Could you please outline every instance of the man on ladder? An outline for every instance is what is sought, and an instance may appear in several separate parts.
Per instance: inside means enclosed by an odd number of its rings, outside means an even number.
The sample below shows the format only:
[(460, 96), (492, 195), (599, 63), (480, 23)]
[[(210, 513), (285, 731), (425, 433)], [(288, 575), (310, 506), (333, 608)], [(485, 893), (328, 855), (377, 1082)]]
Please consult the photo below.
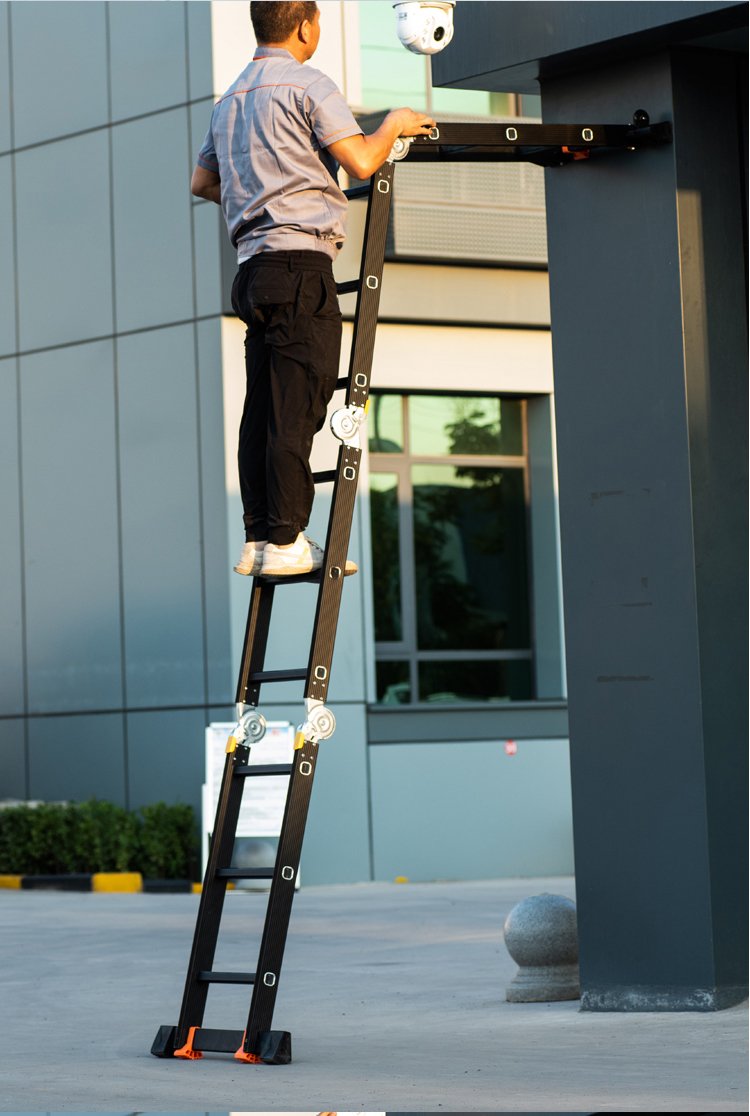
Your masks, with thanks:
[[(324, 551), (303, 534), (309, 520), (314, 491), (309, 461), (314, 433), (321, 429), (338, 375), (342, 320), (331, 266), (344, 242), (347, 201), (337, 182), (338, 163), (353, 177), (367, 180), (385, 161), (398, 137), (427, 134), (436, 122), (406, 107), (390, 112), (375, 133), (365, 136), (335, 83), (319, 70), (304, 65), (313, 55), (320, 39), (320, 13), (315, 2), (252, 2), (249, 9), (258, 46), (252, 61), (216, 105), (191, 181), (192, 194), (221, 204), (232, 245), (237, 249), (239, 269), (232, 290), (233, 309), (247, 326), (245, 345), (247, 388), (240, 430), (238, 460), (246, 543), (234, 571), (246, 575), (285, 576), (309, 573), (322, 567)], [(347, 560), (345, 574), (356, 573), (357, 565)]]

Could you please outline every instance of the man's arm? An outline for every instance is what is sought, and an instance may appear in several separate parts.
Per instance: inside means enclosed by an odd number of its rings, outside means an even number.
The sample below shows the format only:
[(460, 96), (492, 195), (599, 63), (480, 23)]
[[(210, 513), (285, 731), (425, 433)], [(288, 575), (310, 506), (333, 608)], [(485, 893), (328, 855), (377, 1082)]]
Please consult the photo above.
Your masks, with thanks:
[(376, 131), (370, 135), (359, 134), (340, 140), (328, 145), (327, 149), (348, 174), (358, 179), (367, 179), (384, 163), (398, 137), (426, 134), (435, 126), (435, 121), (430, 117), (407, 108), (402, 108), (391, 111)]
[(195, 168), (191, 180), (191, 191), (193, 195), (221, 204), (220, 179), (219, 174), (208, 170), (198, 164)]

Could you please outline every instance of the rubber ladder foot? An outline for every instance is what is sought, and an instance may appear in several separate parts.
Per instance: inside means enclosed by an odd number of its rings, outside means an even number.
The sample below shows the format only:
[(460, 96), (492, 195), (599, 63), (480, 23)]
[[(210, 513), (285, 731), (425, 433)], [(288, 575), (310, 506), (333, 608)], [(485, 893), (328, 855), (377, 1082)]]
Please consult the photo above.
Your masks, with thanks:
[(291, 1046), (291, 1033), (286, 1031), (265, 1031), (259, 1033), (255, 1044), (256, 1048), (255, 1052), (249, 1053), (244, 1050), (244, 1040), (234, 1055), (235, 1059), (248, 1063), (274, 1065), (283, 1065), (291, 1063), (292, 1059)]
[(170, 1058), (174, 1057), (175, 1045), (175, 1038), (176, 1026), (165, 1025), (160, 1027), (153, 1043), (150, 1051), (152, 1055), (161, 1058)]

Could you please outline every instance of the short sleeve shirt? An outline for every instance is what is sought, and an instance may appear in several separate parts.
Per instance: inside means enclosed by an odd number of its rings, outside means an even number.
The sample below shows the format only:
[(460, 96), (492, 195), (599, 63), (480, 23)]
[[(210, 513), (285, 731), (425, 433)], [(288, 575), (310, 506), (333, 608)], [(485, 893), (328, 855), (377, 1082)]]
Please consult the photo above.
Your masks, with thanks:
[(252, 61), (214, 107), (210, 126), (197, 158), (198, 165), (220, 175), (222, 207), (230, 238), (238, 253), (239, 263), (262, 251), (310, 249), (321, 250), (334, 259), (345, 238), (347, 201), (337, 182), (338, 165), (326, 148), (331, 143), (363, 132), (334, 82), (320, 71), (296, 61), (287, 50), (263, 46), (258, 48)]

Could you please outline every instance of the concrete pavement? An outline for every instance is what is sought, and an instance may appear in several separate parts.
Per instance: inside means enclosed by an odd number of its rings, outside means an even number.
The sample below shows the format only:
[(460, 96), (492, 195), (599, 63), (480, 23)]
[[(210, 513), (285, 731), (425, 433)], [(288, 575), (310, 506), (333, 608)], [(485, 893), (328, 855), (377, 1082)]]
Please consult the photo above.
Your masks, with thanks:
[[(220, 1056), (193, 1062), (154, 1059), (148, 1052), (159, 1025), (176, 1023), (198, 902), (197, 896), (0, 892), (3, 974), (0, 1019), (0, 1112), (224, 1111), (597, 1112), (614, 1111), (747, 1111), (747, 1022), (745, 1005), (716, 1013), (620, 1014), (579, 1013), (577, 1003), (507, 1004), (503, 992), (516, 971), (500, 936), (504, 916), (522, 897), (546, 891), (575, 897), (572, 879), (303, 887), (296, 898), (273, 1026), (293, 1032), (293, 1063), (282, 1067), (242, 1065)], [(228, 895), (215, 968), (254, 968), (265, 906), (265, 894), (234, 892)], [(250, 989), (218, 987), (210, 991), (205, 1026), (243, 1028)]]

